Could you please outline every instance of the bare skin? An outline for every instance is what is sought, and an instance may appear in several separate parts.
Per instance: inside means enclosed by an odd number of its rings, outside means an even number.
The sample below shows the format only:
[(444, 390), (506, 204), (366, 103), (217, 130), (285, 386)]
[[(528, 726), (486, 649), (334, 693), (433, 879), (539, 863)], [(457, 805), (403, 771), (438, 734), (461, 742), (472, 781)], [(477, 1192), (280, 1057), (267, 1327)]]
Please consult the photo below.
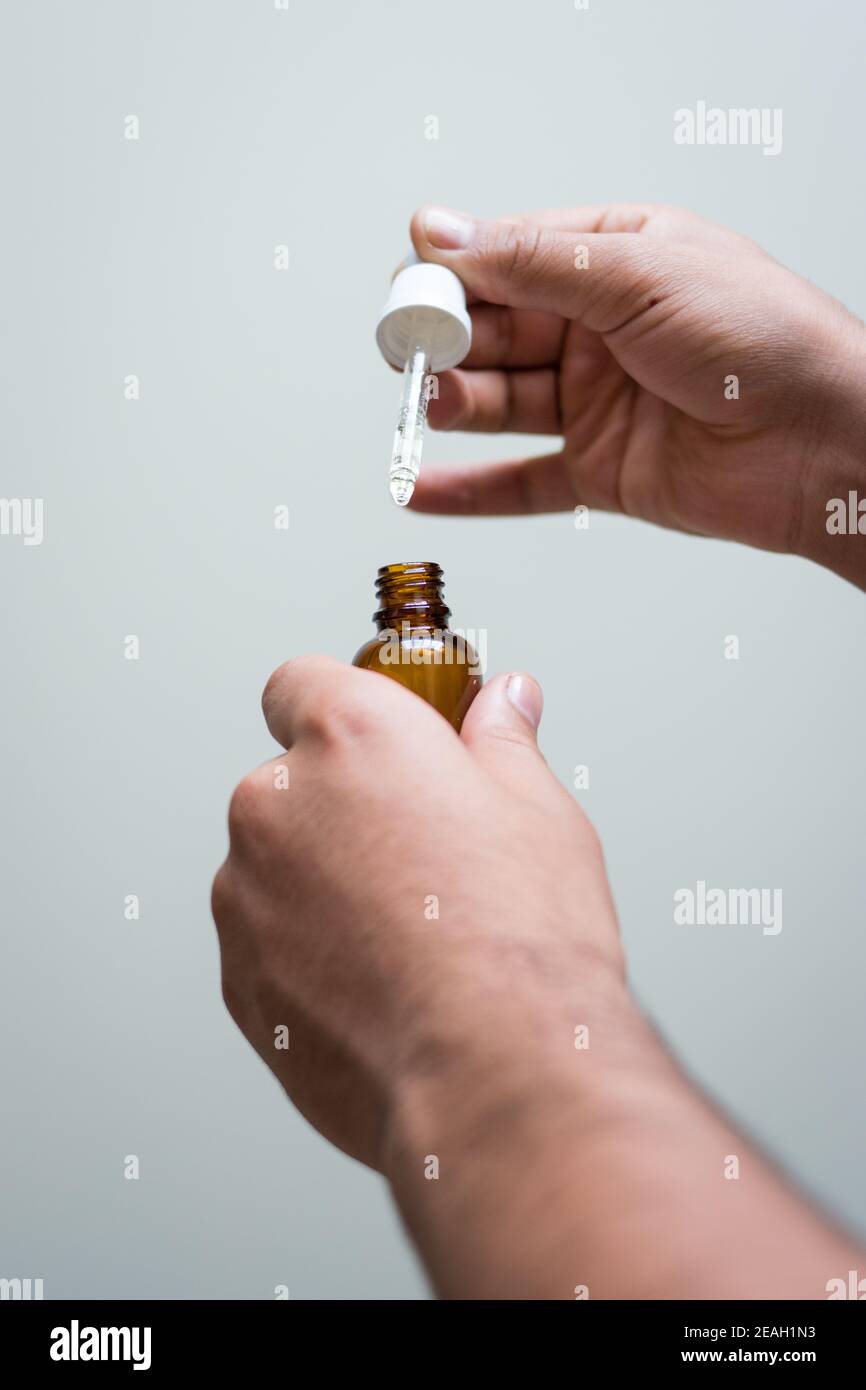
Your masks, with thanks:
[[(782, 266), (750, 240), (677, 207), (619, 205), (540, 213), (496, 222), (475, 222), (458, 213), (427, 230), (429, 209), (415, 214), (411, 234), (420, 257), (453, 267), (472, 298), (473, 348), (463, 368), (440, 375), (439, 398), (430, 400), (430, 424), (441, 428), (550, 434), (563, 438), (559, 452), (465, 469), (422, 473), (413, 504), (420, 510), (490, 514), (556, 511), (579, 505), (625, 513), (659, 525), (809, 557), (866, 588), (866, 550), (860, 537), (828, 536), (826, 502), (863, 484), (866, 362), (866, 329), (841, 304)], [(463, 249), (443, 248), (461, 237), (461, 222), (471, 230)], [(739, 399), (727, 398), (726, 379), (737, 376)], [(588, 267), (578, 270), (579, 248), (585, 248)]]
[[(230, 804), (230, 854), (215, 879), (213, 898), (228, 1009), (301, 1111), (331, 1142), (385, 1174), (436, 1290), (442, 1297), (573, 1298), (585, 1287), (593, 1298), (824, 1298), (828, 1281), (864, 1265), (866, 1253), (810, 1206), (685, 1080), (629, 995), (616, 918), (597, 835), (580, 809), (549, 771), (535, 743), (542, 693), (530, 676), (496, 677), (476, 698), (459, 736), (427, 705), (387, 678), (317, 656), (284, 664), (268, 682), (263, 701), (268, 728), (285, 752), (244, 779)], [(469, 365), (443, 377), (430, 414), (440, 426), (562, 432), (566, 444), (556, 456), (425, 478), (415, 496), (428, 509), (475, 512), (616, 506), (661, 524), (809, 555), (866, 588), (865, 537), (827, 537), (825, 501), (863, 483), (861, 405), (866, 331), (838, 305), (743, 240), (675, 210), (585, 209), (473, 227), (467, 249), (432, 247), (423, 212), (412, 223), (418, 253), (454, 265), (474, 296), (475, 343)], [(575, 230), (589, 250), (589, 269), (574, 269)], [(739, 375), (740, 401), (724, 399), (724, 376)], [(730, 1155), (739, 1159), (739, 1180), (723, 1176)], [(575, 1030), (586, 1027), (591, 1046), (575, 1048)], [(290, 1049), (274, 1045), (282, 1027), (290, 1029)], [(289, 767), (287, 790), (274, 770)]]

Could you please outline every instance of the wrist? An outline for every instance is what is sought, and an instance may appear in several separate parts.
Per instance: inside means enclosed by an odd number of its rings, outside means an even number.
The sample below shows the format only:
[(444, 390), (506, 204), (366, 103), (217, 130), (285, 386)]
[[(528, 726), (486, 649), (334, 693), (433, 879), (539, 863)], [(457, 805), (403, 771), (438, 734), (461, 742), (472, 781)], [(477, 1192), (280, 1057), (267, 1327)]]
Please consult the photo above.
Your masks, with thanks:
[(603, 1053), (611, 1065), (626, 1053), (637, 1029), (644, 1026), (618, 967), (598, 959), (586, 959), (581, 952), (570, 966), (550, 953), (541, 961), (500, 942), (485, 953), (474, 950), (458, 962), (443, 992), (446, 1000), (420, 1026), (391, 1083), (388, 1138), (398, 1148), (404, 1136), (427, 1124), (456, 1130), (464, 1123), (470, 1127), (481, 1108), (500, 1109), (565, 1078), (591, 1084), (593, 1067), (576, 1068), (576, 1061)]
[(803, 475), (795, 552), (831, 570), (866, 590), (866, 327), (847, 316), (847, 327), (823, 405), (811, 424), (808, 456), (810, 461)]
[(575, 1060), (603, 1051), (611, 1062), (622, 1054), (637, 1028), (645, 1026), (629, 992), (619, 965), (583, 951), (517, 946), (507, 942), (476, 944), (451, 956), (448, 969), (427, 996), (426, 1007), (416, 1020), (389, 1087), (389, 1131), (400, 1132), (414, 1115), (438, 1124), (442, 1115), (455, 1128), (462, 1120), (464, 1100), (473, 1114), (480, 1102), (499, 1107), (505, 1099), (536, 1091), (543, 1080), (553, 1083), (560, 1074), (575, 1078)]
[[(450, 1040), (431, 1049), (426, 1066), (421, 1056), (395, 1085), (383, 1144), (382, 1167), (407, 1226), (439, 1291), (447, 1296), (502, 1296), (500, 1273), (513, 1247), (512, 1231), (536, 1220), (535, 1204), (544, 1203), (548, 1221), (557, 1206), (556, 1195), (574, 1182), (573, 1155), (601, 1152), (611, 1135), (630, 1123), (623, 1098), (644, 1074), (655, 1085), (670, 1066), (656, 1038), (632, 1002), (620, 975), (605, 965), (582, 972), (578, 985), (565, 989), (523, 979), (497, 998), (482, 989), (470, 1014), (453, 1023)], [(545, 1249), (559, 1238), (555, 1231), (537, 1243)]]

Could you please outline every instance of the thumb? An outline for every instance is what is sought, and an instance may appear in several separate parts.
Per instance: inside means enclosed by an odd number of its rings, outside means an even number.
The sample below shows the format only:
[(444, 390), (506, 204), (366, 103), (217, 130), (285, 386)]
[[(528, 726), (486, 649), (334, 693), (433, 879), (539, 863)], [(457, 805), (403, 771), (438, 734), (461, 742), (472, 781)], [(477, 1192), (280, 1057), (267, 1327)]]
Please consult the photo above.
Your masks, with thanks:
[(446, 208), (427, 206), (415, 213), (411, 225), (412, 241), (420, 258), (452, 268), (476, 299), (517, 308), (545, 310), (579, 322), (595, 332), (610, 334), (669, 296), (687, 272), (675, 244), (633, 232), (608, 233), (570, 232), (513, 220), (484, 221)]
[(534, 776), (537, 767), (547, 769), (537, 745), (536, 735), (543, 708), (543, 692), (534, 678), (523, 673), (497, 676), (479, 692), (469, 709), (462, 725), (461, 738), (472, 754), (495, 774), (525, 790), (527, 779)]

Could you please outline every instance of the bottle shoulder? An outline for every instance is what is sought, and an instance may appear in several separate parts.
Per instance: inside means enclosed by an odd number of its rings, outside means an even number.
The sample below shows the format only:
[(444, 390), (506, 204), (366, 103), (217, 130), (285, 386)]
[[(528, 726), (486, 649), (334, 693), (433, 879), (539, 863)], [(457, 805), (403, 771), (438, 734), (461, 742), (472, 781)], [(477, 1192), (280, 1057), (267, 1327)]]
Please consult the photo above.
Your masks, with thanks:
[(443, 654), (451, 663), (476, 667), (478, 663), (478, 657), (473, 647), (461, 634), (442, 628), (433, 634), (417, 631), (402, 636), (398, 631), (378, 633), (359, 648), (352, 660), (353, 665), (364, 668), (376, 667), (399, 660), (399, 652), (405, 652), (411, 659), (412, 653), (430, 652), (434, 657), (437, 652)]
[(381, 638), (377, 636), (370, 639), (361, 646), (355, 654), (351, 664), (357, 667), (367, 668), (372, 665), (377, 664), (377, 655), (382, 645)]

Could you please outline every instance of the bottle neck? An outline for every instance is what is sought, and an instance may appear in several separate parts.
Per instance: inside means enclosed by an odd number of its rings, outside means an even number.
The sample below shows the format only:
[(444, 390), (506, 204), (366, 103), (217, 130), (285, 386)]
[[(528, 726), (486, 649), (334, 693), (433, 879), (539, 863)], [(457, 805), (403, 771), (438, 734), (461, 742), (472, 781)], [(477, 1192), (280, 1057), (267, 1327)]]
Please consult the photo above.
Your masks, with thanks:
[(450, 611), (444, 602), (442, 569), (436, 564), (429, 562), (409, 562), (384, 566), (379, 569), (376, 582), (378, 607), (373, 616), (378, 632), (389, 630), (401, 630), (405, 623), (410, 630), (447, 630)]

